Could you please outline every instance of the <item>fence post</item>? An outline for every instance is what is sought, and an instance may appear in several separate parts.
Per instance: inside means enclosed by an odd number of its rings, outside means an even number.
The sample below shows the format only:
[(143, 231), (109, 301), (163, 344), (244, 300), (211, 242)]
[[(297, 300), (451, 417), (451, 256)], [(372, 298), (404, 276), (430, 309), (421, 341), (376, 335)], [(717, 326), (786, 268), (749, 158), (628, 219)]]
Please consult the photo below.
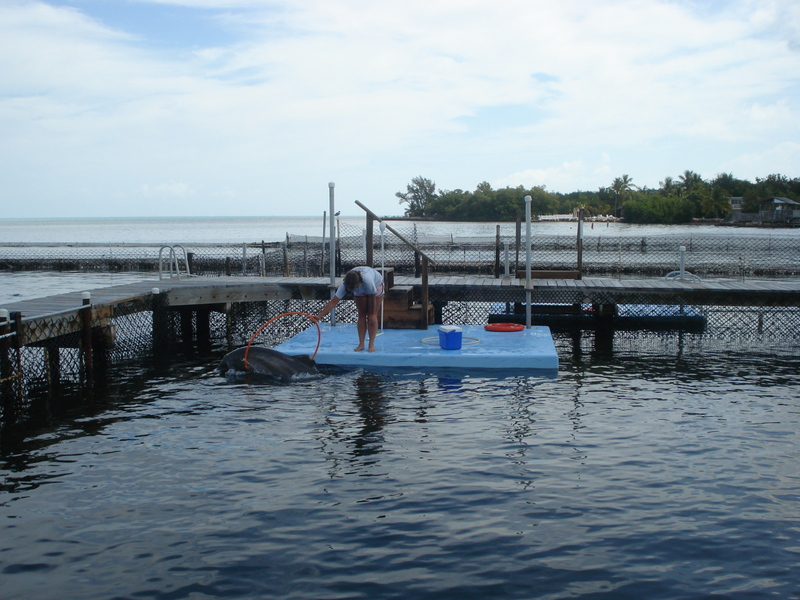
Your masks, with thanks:
[(500, 246), (501, 242), (500, 237), (500, 226), (499, 223), (496, 227), (495, 252), (495, 261), (494, 274), (495, 278), (499, 278), (501, 269), (500, 266)]
[(374, 254), (373, 247), (374, 235), (373, 231), (374, 225), (374, 221), (370, 213), (366, 213), (366, 239), (365, 244), (366, 255), (365, 266), (374, 267)]
[(584, 210), (582, 206), (578, 211), (577, 242), (577, 279), (582, 281), (583, 269), (583, 214)]
[(288, 232), (286, 234), (286, 240), (283, 251), (284, 272), (284, 276), (287, 277), (290, 275), (289, 247), (290, 240)]
[(526, 277), (525, 281), (526, 311), (526, 328), (530, 329), (532, 317), (531, 310), (531, 302), (532, 298), (531, 289), (531, 208), (532, 196), (528, 195), (524, 197), (525, 205), (526, 235), (525, 245), (526, 247)]
[(82, 308), (80, 309), (81, 329), (81, 345), (84, 361), (84, 390), (87, 401), (91, 402), (93, 398), (94, 374), (94, 366), (92, 336), (92, 313), (91, 296), (90, 292), (82, 292)]
[(5, 309), (0, 309), (0, 336), (4, 336), (0, 339), (0, 379), (2, 382), (2, 394), (3, 420), (6, 425), (13, 423), (16, 419), (14, 402), (13, 369), (10, 360), (10, 336), (9, 312)]
[(151, 292), (152, 296), (151, 303), (153, 326), (153, 348), (157, 349), (167, 345), (168, 339), (168, 317), (166, 307), (166, 302), (162, 296), (159, 288), (153, 288)]
[[(422, 256), (422, 270), (421, 277), (422, 275), (421, 288), (421, 317), (419, 329), (428, 329), (428, 307), (429, 303), (428, 272), (428, 260), (427, 256)], [(418, 252), (414, 254), (418, 256)]]
[[(303, 274), (306, 278), (308, 275), (308, 237), (306, 234), (305, 238), (303, 250)], [(262, 276), (264, 276), (263, 267), (262, 269)]]
[(196, 322), (197, 340), (198, 346), (202, 349), (210, 348), (211, 341), (210, 328), (210, 309), (207, 307), (200, 307), (196, 312)]
[(516, 214), (516, 220), (515, 235), (516, 247), (514, 269), (515, 273), (519, 268), (520, 255), (521, 237), (521, 212), (518, 210)]

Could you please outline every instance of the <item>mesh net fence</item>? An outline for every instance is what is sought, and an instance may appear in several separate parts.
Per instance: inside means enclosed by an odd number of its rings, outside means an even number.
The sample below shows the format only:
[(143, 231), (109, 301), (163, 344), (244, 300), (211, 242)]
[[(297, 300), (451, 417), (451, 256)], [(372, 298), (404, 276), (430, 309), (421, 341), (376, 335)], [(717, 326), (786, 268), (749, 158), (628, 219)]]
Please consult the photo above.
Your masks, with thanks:
[[(553, 331), (559, 353), (613, 348), (613, 352), (637, 352), (647, 348), (745, 351), (757, 347), (794, 352), (800, 349), (800, 306), (753, 307), (695, 305), (690, 299), (644, 294), (628, 298), (628, 303), (617, 305), (615, 312), (601, 318), (594, 312), (606, 299), (567, 292), (560, 296), (531, 297), (532, 324), (548, 325)], [(313, 325), (304, 314), (290, 314), (275, 320), (284, 313), (317, 313), (325, 302), (321, 300), (277, 300), (231, 303), (225, 311), (172, 311), (162, 295), (119, 306), (108, 320), (94, 322), (94, 368), (97, 373), (113, 365), (131, 364), (152, 357), (154, 353), (181, 344), (198, 345), (203, 330), (207, 331), (209, 343), (220, 352), (248, 344), (274, 346)], [(37, 343), (17, 348), (11, 338), (5, 338), (0, 358), (3, 388), (2, 423), (18, 422), (46, 415), (54, 404), (69, 402), (69, 398), (87, 398), (86, 369), (80, 334), (66, 318), (49, 323), (57, 335)], [(503, 321), (525, 319), (526, 300), (523, 288), (490, 287), (484, 290), (433, 289), (430, 300), (441, 322), (447, 324), (484, 324), (493, 319)], [(354, 302), (342, 302), (337, 308), (337, 321), (350, 324), (357, 319)], [(272, 323), (254, 337), (255, 332), (272, 319)]]
[[(585, 276), (660, 277), (678, 268), (682, 255), (685, 269), (703, 278), (794, 278), (800, 276), (800, 236), (783, 233), (750, 236), (736, 228), (715, 234), (673, 234), (642, 236), (584, 236), (580, 243), (581, 248), (579, 264), (577, 236), (533, 235), (531, 251), (532, 268), (543, 270), (581, 270)], [(201, 244), (190, 246), (98, 245), (53, 246), (26, 244), (0, 246), (0, 269), (13, 270), (128, 271), (159, 272), (164, 276), (190, 273), (208, 276), (323, 276), (329, 272), (330, 256), (329, 241), (321, 237), (287, 235), (285, 241), (259, 244)], [(402, 237), (432, 259), (434, 274), (495, 275), (524, 268), (525, 257), (524, 236), (469, 237), (450, 235), (421, 235), (412, 222), (391, 226)], [(382, 237), (377, 224), (373, 227), (373, 264), (393, 267), (398, 274), (419, 275), (419, 256), (404, 242), (387, 230)], [(366, 262), (366, 229), (343, 223), (338, 226), (334, 254), (337, 274)]]

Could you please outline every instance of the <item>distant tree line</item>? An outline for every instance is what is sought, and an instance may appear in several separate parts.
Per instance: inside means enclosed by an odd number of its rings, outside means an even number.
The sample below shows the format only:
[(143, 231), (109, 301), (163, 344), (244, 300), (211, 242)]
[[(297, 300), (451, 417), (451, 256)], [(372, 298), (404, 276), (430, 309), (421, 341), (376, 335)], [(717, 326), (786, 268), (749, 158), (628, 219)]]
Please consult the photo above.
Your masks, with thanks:
[(722, 218), (730, 209), (730, 198), (742, 197), (742, 212), (758, 212), (761, 204), (772, 197), (778, 196), (800, 201), (800, 178), (791, 179), (778, 173), (756, 179), (755, 183), (736, 178), (731, 174), (721, 174), (710, 180), (705, 180), (697, 173), (687, 170), (676, 179), (667, 176), (657, 189), (636, 186), (628, 174), (615, 178), (610, 187), (602, 187), (596, 191), (578, 191), (566, 194), (548, 191), (542, 186), (493, 189), (489, 183), (483, 182), (472, 192), (459, 189), (437, 191), (434, 181), (421, 176), (413, 178), (405, 192), (397, 192), (400, 203), (406, 205), (404, 216), (454, 221), (515, 221), (520, 210), (525, 210), (520, 201), (528, 194), (532, 197), (531, 210), (533, 215), (562, 214), (572, 213), (574, 208), (583, 207), (585, 216), (612, 215), (631, 223), (685, 223), (697, 218)]

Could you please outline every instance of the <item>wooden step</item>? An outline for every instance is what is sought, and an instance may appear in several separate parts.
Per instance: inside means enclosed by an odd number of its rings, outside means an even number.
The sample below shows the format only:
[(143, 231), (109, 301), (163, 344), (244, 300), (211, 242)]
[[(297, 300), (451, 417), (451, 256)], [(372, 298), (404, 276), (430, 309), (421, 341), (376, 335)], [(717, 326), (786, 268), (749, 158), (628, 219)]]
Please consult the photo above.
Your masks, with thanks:
[(387, 291), (394, 287), (394, 269), (391, 267), (376, 267), (375, 269), (380, 272), (383, 278), (384, 290)]
[(406, 310), (410, 308), (413, 302), (413, 286), (396, 286), (386, 291), (384, 302), (385, 310), (391, 308), (393, 310)]
[(428, 306), (428, 316), (427, 323), (423, 325), (421, 317), (421, 306), (418, 302), (407, 308), (400, 309), (388, 307), (384, 304), (383, 325), (385, 329), (421, 329), (434, 322), (434, 307), (430, 303)]

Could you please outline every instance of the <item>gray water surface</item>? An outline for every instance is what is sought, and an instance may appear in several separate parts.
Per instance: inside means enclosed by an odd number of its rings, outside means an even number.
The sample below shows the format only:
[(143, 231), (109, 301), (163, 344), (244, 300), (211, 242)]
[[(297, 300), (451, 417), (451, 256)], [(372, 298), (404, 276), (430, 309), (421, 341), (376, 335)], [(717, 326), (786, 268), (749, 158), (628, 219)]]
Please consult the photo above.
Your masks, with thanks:
[(213, 360), (183, 360), (154, 376), (134, 372), (96, 413), (80, 413), (18, 445), (0, 460), (0, 574), (3, 599), (96, 598), (300, 598), (603, 598), (800, 598), (800, 390), (796, 352), (676, 352), (667, 344), (619, 351), (611, 358), (573, 350), (561, 339), (562, 371), (556, 380), (510, 374), (497, 378), (346, 371), (284, 385), (235, 385), (213, 374)]

